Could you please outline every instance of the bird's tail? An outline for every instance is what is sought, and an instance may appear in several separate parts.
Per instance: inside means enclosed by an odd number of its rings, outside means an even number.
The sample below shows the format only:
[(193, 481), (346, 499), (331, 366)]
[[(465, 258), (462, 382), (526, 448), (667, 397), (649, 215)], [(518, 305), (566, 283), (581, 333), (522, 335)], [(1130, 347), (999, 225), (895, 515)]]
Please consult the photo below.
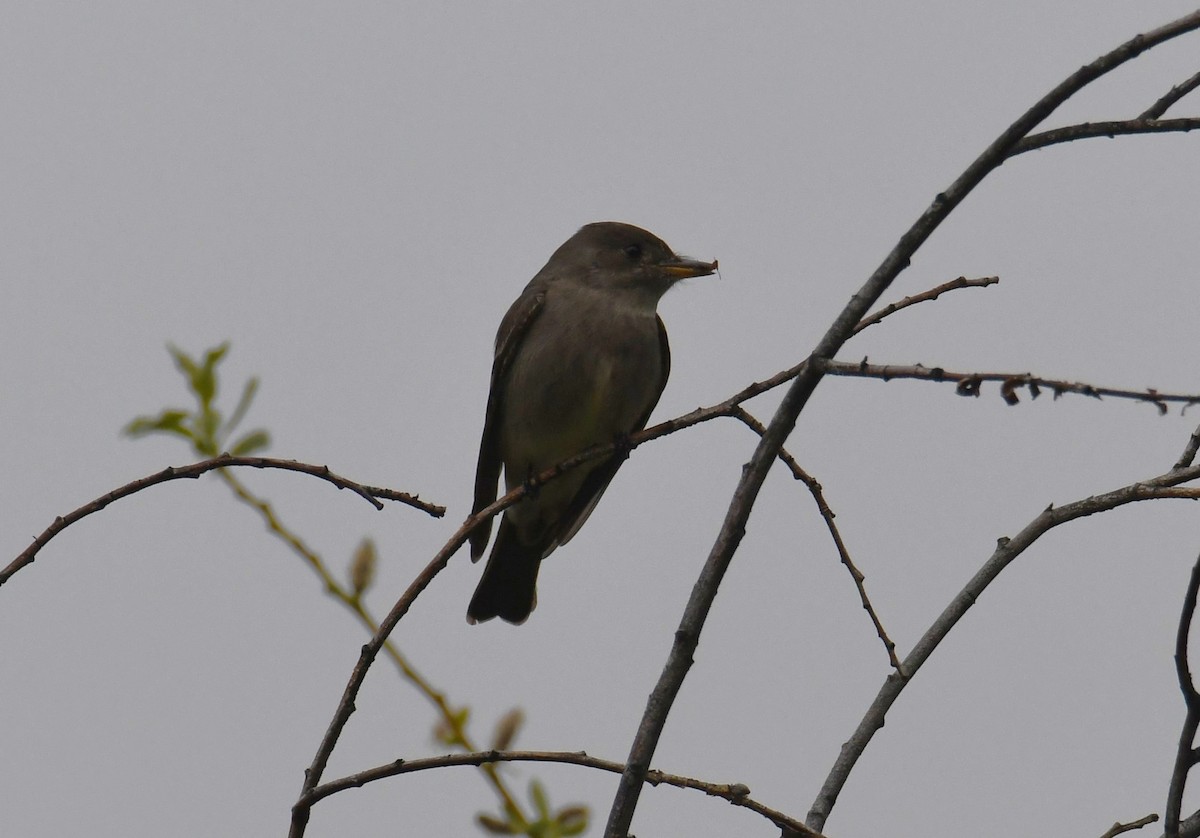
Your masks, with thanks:
[(537, 547), (520, 544), (513, 526), (505, 516), (501, 521), (496, 540), (482, 576), (469, 605), (467, 613), (468, 622), (473, 624), (497, 617), (514, 624), (524, 623), (536, 605), (536, 581), (543, 551)]

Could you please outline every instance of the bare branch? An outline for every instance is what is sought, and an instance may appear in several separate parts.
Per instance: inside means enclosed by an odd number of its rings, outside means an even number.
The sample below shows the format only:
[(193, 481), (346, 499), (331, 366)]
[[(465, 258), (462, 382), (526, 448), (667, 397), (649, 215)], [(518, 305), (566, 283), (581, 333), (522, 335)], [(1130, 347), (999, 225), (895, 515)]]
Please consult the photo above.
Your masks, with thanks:
[(420, 500), (417, 496), (393, 490), (362, 485), (333, 473), (326, 466), (302, 463), (291, 460), (257, 457), (237, 457), (223, 455), (181, 467), (169, 467), (160, 472), (134, 481), (116, 489), (63, 516), (57, 517), (51, 525), (35, 538), (32, 544), (0, 572), (1, 586), (19, 570), (33, 562), (40, 549), (63, 530), (85, 517), (103, 509), (114, 501), (122, 499), (152, 486), (178, 479), (195, 479), (209, 471), (229, 467), (250, 467), (264, 469), (280, 469), (308, 474), (331, 483), (341, 489), (349, 489), (370, 502), (378, 509), (384, 509), (379, 499), (396, 501), (410, 505), (435, 517), (441, 517), (446, 509)]
[(1180, 838), (1197, 838), (1200, 834), (1200, 812), (1196, 812), (1180, 823)]
[[(304, 803), (308, 794), (318, 785), (334, 748), (355, 707), (354, 702), (369, 670), (383, 645), (417, 596), (445, 566), (476, 526), (524, 497), (529, 490), (537, 488), (588, 461), (612, 454), (618, 448), (618, 442), (589, 448), (543, 472), (466, 520), (402, 594), (369, 641), (364, 645), (331, 721), (305, 774), (300, 799), (293, 805), (290, 838), (304, 836), (312, 803)], [(731, 416), (741, 402), (760, 394), (790, 379), (805, 367), (803, 363), (763, 381), (754, 383), (720, 404), (696, 410), (677, 418), (663, 422), (632, 435), (622, 444), (631, 449), (649, 441), (699, 423), (720, 417)]]
[(851, 335), (855, 335), (872, 325), (876, 324), (888, 316), (900, 310), (922, 302), (935, 300), (945, 292), (970, 287), (985, 287), (999, 283), (999, 278), (995, 276), (971, 279), (961, 276), (955, 279), (935, 287), (922, 293), (904, 298), (898, 302), (889, 304), (882, 309), (866, 317), (855, 326)]
[(1078, 124), (1050, 130), (1031, 135), (1019, 142), (1011, 152), (1010, 157), (1049, 146), (1083, 139), (1101, 137), (1111, 138), (1123, 135), (1189, 132), (1200, 128), (1200, 117), (1161, 120), (1153, 119), (1140, 119)]
[[(469, 533), (478, 523), (497, 514), (525, 496), (527, 486), (517, 488), (474, 516), (467, 519), (403, 594), (362, 651), (312, 763), (307, 770), (301, 798), (317, 786), (341, 732), (353, 711), (355, 698), (380, 649), (416, 597), (444, 567)], [(742, 418), (741, 403), (799, 376), (810, 364), (806, 361), (760, 382), (755, 382), (724, 401), (660, 423), (630, 436), (623, 444), (631, 449), (647, 442), (697, 424), (724, 417)], [(586, 462), (615, 453), (618, 446), (615, 442), (585, 450), (529, 480), (528, 488), (539, 487)], [(292, 837), (303, 836), (309, 808), (298, 803), (293, 809)], [(891, 658), (895, 647), (871, 608), (870, 612)], [(777, 456), (793, 471), (800, 468), (781, 447)], [(908, 368), (886, 367), (888, 371)], [(841, 365), (831, 362), (836, 369)]]
[(1114, 823), (1112, 827), (1099, 838), (1113, 838), (1120, 834), (1142, 828), (1144, 826), (1157, 822), (1159, 816), (1153, 813), (1135, 821), (1123, 824), (1119, 822)]
[(1158, 119), (1174, 104), (1190, 92), (1200, 86), (1200, 72), (1197, 73), (1179, 85), (1175, 86), (1137, 118), (1144, 120)]
[(1200, 694), (1197, 690), (1191, 673), (1188, 656), (1188, 641), (1197, 603), (1197, 596), (1200, 589), (1200, 556), (1193, 567), (1186, 592), (1177, 631), (1176, 647), (1174, 656), (1178, 681), (1185, 701), (1186, 715), (1181, 731), (1169, 787), (1164, 819), (1164, 835), (1168, 838), (1178, 838), (1180, 831), (1180, 818), (1183, 796), (1189, 771), (1200, 759), (1195, 747), (1196, 734), (1200, 723)]
[(903, 670), (909, 677), (905, 680), (894, 673), (888, 677), (853, 734), (845, 744), (806, 818), (806, 823), (812, 828), (822, 828), (855, 764), (876, 732), (883, 727), (886, 714), (899, 695), (936, 648), (995, 578), (1015, 559), (1049, 530), (1071, 521), (1139, 501), (1174, 497), (1200, 500), (1200, 488), (1180, 488), (1181, 484), (1200, 478), (1200, 465), (1177, 470), (1103, 494), (1090, 497), (1059, 507), (1050, 506), (1012, 538), (999, 538), (995, 551), (935, 620), (903, 661)]
[(1190, 466), (1194, 460), (1200, 447), (1200, 427), (1198, 427), (1191, 435), (1183, 453), (1173, 467), (1178, 469)]
[(952, 382), (957, 384), (956, 393), (965, 396), (979, 396), (981, 384), (988, 381), (1001, 382), (1001, 395), (1010, 406), (1020, 402), (1015, 390), (1020, 387), (1027, 387), (1031, 398), (1037, 398), (1043, 389), (1051, 391), (1056, 399), (1067, 392), (1097, 398), (1108, 397), (1140, 401), (1152, 404), (1163, 414), (1167, 413), (1169, 403), (1178, 403), (1187, 406), (1200, 403), (1200, 394), (1164, 393), (1152, 388), (1141, 390), (1122, 389), (1056, 379), (1044, 378), (1027, 373), (985, 372), (957, 372), (938, 367), (926, 367), (922, 365), (885, 365), (871, 364), (865, 359), (859, 363), (830, 361), (825, 364), (827, 374), (840, 376), (874, 378), (886, 381), (900, 378), (930, 381), (939, 383)]
[[(858, 592), (862, 606), (867, 612), (884, 647), (890, 663), (895, 671), (904, 674), (895, 650), (896, 646), (886, 631), (866, 592), (865, 585), (865, 576), (856, 566), (850, 556), (834, 520), (836, 516), (826, 501), (821, 484), (803, 469), (785, 449), (780, 448), (779, 458), (788, 466), (794, 478), (804, 483), (817, 505), (818, 510), (826, 524), (842, 562), (849, 572)], [(761, 436), (765, 433), (765, 427), (753, 416), (739, 407), (733, 415)]]
[[(742, 539), (749, 516), (768, 471), (824, 373), (824, 362), (831, 360), (869, 310), (910, 262), (914, 253), (957, 206), (992, 171), (1008, 158), (1016, 144), (1070, 97), (1092, 81), (1158, 44), (1200, 27), (1200, 10), (1148, 33), (1137, 36), (1070, 75), (1007, 128), (943, 193), (939, 193), (840, 313), (809, 357), (817, 363), (804, 365), (788, 389), (736, 487), (720, 531), (688, 600), (662, 673), (649, 698), (616, 793), (605, 830), (605, 838), (626, 838), (646, 774), (667, 718), (693, 660), (706, 619), (724, 575)], [(810, 812), (809, 826), (821, 830), (825, 816), (818, 812), (819, 823), (814, 824)]]
[(363, 647), (337, 707), (310, 766), (306, 770), (300, 798), (292, 809), (290, 838), (299, 838), (304, 834), (309, 818), (311, 803), (304, 802), (309, 792), (317, 786), (342, 731), (355, 709), (355, 701), (366, 675), (382, 647), (399, 621), (407, 612), (415, 599), (444, 567), (478, 524), (518, 501), (530, 490), (553, 476), (564, 472), (595, 456), (585, 452), (564, 464), (549, 470), (526, 484), (510, 492), (465, 521), (407, 588), (382, 621), (373, 636)]
[[(623, 764), (590, 756), (584, 752), (538, 751), (510, 751), (493, 750), (410, 760), (401, 759), (320, 785), (303, 795), (297, 804), (309, 806), (330, 795), (352, 788), (358, 788), (375, 781), (407, 773), (454, 766), (477, 766), (500, 762), (545, 762), (576, 765), (620, 774), (624, 768)], [(763, 816), (777, 826), (808, 838), (821, 838), (821, 834), (783, 813), (772, 809), (750, 798), (750, 789), (742, 783), (718, 784), (655, 770), (647, 772), (646, 783), (656, 786), (660, 784), (702, 791), (707, 795), (724, 799), (733, 805), (749, 809)]]

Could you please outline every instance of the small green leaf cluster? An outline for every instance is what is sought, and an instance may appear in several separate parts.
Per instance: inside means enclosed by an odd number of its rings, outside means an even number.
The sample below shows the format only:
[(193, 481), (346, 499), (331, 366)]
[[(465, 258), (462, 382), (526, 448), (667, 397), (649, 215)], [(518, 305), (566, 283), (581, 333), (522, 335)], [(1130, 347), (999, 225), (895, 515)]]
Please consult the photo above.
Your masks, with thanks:
[(227, 420), (216, 406), (218, 387), (217, 367), (228, 351), (230, 345), (228, 341), (207, 350), (199, 361), (176, 347), (168, 346), (176, 366), (184, 377), (197, 406), (193, 409), (166, 408), (156, 416), (138, 416), (123, 429), (125, 433), (136, 438), (160, 432), (186, 439), (198, 455), (213, 458), (225, 452), (233, 456), (247, 456), (264, 450), (271, 444), (268, 432), (260, 428), (250, 431), (229, 442), (246, 414), (258, 389), (258, 379), (253, 377), (248, 380), (234, 409)]

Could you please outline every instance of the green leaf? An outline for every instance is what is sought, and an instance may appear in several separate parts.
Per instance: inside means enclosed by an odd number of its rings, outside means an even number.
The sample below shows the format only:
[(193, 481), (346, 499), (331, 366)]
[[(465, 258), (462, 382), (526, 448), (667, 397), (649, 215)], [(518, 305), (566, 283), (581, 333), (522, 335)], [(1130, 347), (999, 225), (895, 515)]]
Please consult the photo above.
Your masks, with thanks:
[(210, 404), (215, 397), (217, 388), (217, 382), (216, 367), (229, 349), (230, 343), (226, 341), (218, 346), (208, 350), (202, 365), (192, 376), (191, 383), (194, 391), (204, 404)]
[(191, 431), (184, 423), (192, 415), (187, 411), (176, 409), (167, 409), (155, 417), (138, 417), (131, 421), (122, 431), (126, 434), (134, 438), (160, 432), (178, 435), (190, 439), (194, 436)]
[(535, 779), (530, 782), (530, 798), (534, 805), (538, 813), (538, 820), (546, 820), (550, 819), (550, 808), (549, 801), (544, 788), (540, 781)]
[(223, 430), (224, 435), (230, 435), (244, 418), (257, 391), (259, 381), (257, 377), (252, 377), (247, 381), (237, 404)]
[(460, 731), (464, 731), (469, 721), (470, 707), (464, 706), (451, 711), (449, 720), (442, 719), (434, 727), (433, 734), (436, 741), (451, 747), (463, 744), (463, 740)]
[[(224, 423), (222, 412), (213, 405), (218, 391), (218, 366), (230, 349), (230, 342), (226, 341), (205, 351), (200, 362), (170, 343), (167, 348), (176, 366), (186, 378), (189, 387), (198, 404), (197, 409), (191, 412), (170, 408), (156, 417), (137, 417), (124, 429), (125, 433), (136, 437), (155, 432), (171, 433), (191, 440), (193, 450), (202, 456), (213, 457), (221, 453), (233, 430), (244, 418), (257, 391), (258, 379), (252, 378), (244, 385), (241, 396), (229, 421)], [(254, 429), (233, 443), (231, 453), (243, 456), (266, 448), (271, 440), (264, 429)]]
[(234, 456), (245, 456), (268, 448), (270, 444), (269, 433), (261, 428), (248, 433), (240, 439), (229, 449), (229, 453)]
[(497, 723), (492, 742), (492, 747), (497, 750), (506, 750), (514, 741), (524, 722), (524, 714), (521, 708), (517, 707), (507, 712)]
[(476, 815), (477, 823), (485, 832), (496, 835), (510, 835), (519, 834), (519, 831), (514, 829), (512, 822), (503, 821), (487, 813), (480, 813)]
[(369, 589), (374, 579), (378, 556), (374, 542), (370, 537), (364, 537), (354, 552), (349, 571), (349, 576), (354, 596), (359, 597)]
[(559, 834), (565, 838), (582, 834), (587, 829), (589, 818), (589, 809), (584, 806), (572, 806), (560, 810), (556, 816), (556, 822), (559, 830)]
[(172, 345), (168, 344), (168, 350), (172, 356), (177, 368), (187, 376), (190, 383), (195, 377), (197, 373), (197, 366), (194, 360), (182, 350)]

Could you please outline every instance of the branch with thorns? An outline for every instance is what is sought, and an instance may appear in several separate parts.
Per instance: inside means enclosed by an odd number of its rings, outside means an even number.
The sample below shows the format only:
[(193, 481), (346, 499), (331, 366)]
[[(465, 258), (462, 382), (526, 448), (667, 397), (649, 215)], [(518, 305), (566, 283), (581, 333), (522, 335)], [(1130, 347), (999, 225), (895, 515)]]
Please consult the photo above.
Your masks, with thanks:
[[(325, 797), (352, 788), (358, 788), (373, 782), (402, 774), (454, 766), (479, 766), (501, 762), (544, 762), (575, 765), (620, 774), (625, 767), (621, 763), (589, 756), (586, 752), (546, 751), (514, 751), (492, 750), (408, 760), (401, 759), (325, 783), (305, 793), (295, 805), (308, 807)], [(720, 784), (654, 770), (647, 772), (646, 783), (653, 786), (663, 784), (685, 789), (699, 790), (710, 796), (723, 799), (735, 806), (746, 808), (761, 815), (780, 828), (787, 829), (807, 838), (821, 838), (821, 833), (809, 829), (802, 823), (751, 798), (749, 788), (742, 783)]]
[(821, 829), (850, 773), (875, 733), (883, 727), (887, 712), (913, 677), (942, 641), (1000, 573), (1044, 534), (1065, 523), (1140, 501), (1170, 498), (1200, 500), (1200, 488), (1190, 488), (1180, 485), (1200, 478), (1200, 465), (1180, 469), (1174, 468), (1164, 474), (1061, 506), (1049, 506), (1014, 536), (999, 538), (994, 552), (929, 627), (901, 663), (908, 679), (893, 674), (888, 677), (853, 734), (844, 744), (806, 819), (811, 828)]
[(445, 514), (446, 508), (420, 500), (418, 496), (390, 489), (367, 486), (350, 480), (334, 473), (326, 466), (266, 457), (237, 457), (226, 454), (184, 466), (167, 468), (119, 487), (57, 519), (33, 540), (32, 544), (0, 572), (0, 587), (20, 569), (33, 562), (38, 552), (53, 538), (71, 525), (119, 500), (156, 485), (177, 479), (195, 479), (209, 471), (231, 467), (250, 467), (260, 469), (278, 469), (303, 473), (331, 483), (341, 489), (347, 489), (362, 497), (381, 511), (384, 507), (381, 499), (403, 503), (425, 512), (435, 518)]
[[(895, 651), (896, 647), (884, 627), (866, 591), (865, 576), (854, 563), (835, 522), (835, 514), (826, 501), (821, 484), (803, 469), (786, 449), (780, 448), (779, 458), (788, 468), (795, 479), (803, 482), (813, 498), (830, 534), (841, 561), (850, 574), (860, 598), (862, 606), (869, 616), (879, 638), (883, 644), (891, 667), (903, 677), (903, 669)], [(732, 415), (760, 436), (767, 430), (757, 419), (738, 406)]]
[(1107, 397), (1139, 401), (1154, 405), (1162, 416), (1169, 411), (1169, 404), (1182, 404), (1183, 408), (1200, 403), (1200, 393), (1165, 393), (1153, 388), (1138, 390), (1118, 388), (1037, 376), (1029, 373), (987, 372), (963, 372), (947, 370), (941, 367), (929, 367), (919, 364), (908, 365), (872, 364), (865, 358), (859, 362), (828, 361), (823, 365), (827, 374), (848, 377), (875, 378), (886, 382), (895, 379), (911, 379), (942, 383), (955, 383), (957, 395), (979, 397), (984, 382), (1001, 382), (1000, 393), (1006, 404), (1013, 406), (1021, 402), (1016, 390), (1023, 387), (1027, 389), (1032, 400), (1038, 398), (1044, 389), (1052, 392), (1055, 399), (1069, 393), (1099, 399)]

